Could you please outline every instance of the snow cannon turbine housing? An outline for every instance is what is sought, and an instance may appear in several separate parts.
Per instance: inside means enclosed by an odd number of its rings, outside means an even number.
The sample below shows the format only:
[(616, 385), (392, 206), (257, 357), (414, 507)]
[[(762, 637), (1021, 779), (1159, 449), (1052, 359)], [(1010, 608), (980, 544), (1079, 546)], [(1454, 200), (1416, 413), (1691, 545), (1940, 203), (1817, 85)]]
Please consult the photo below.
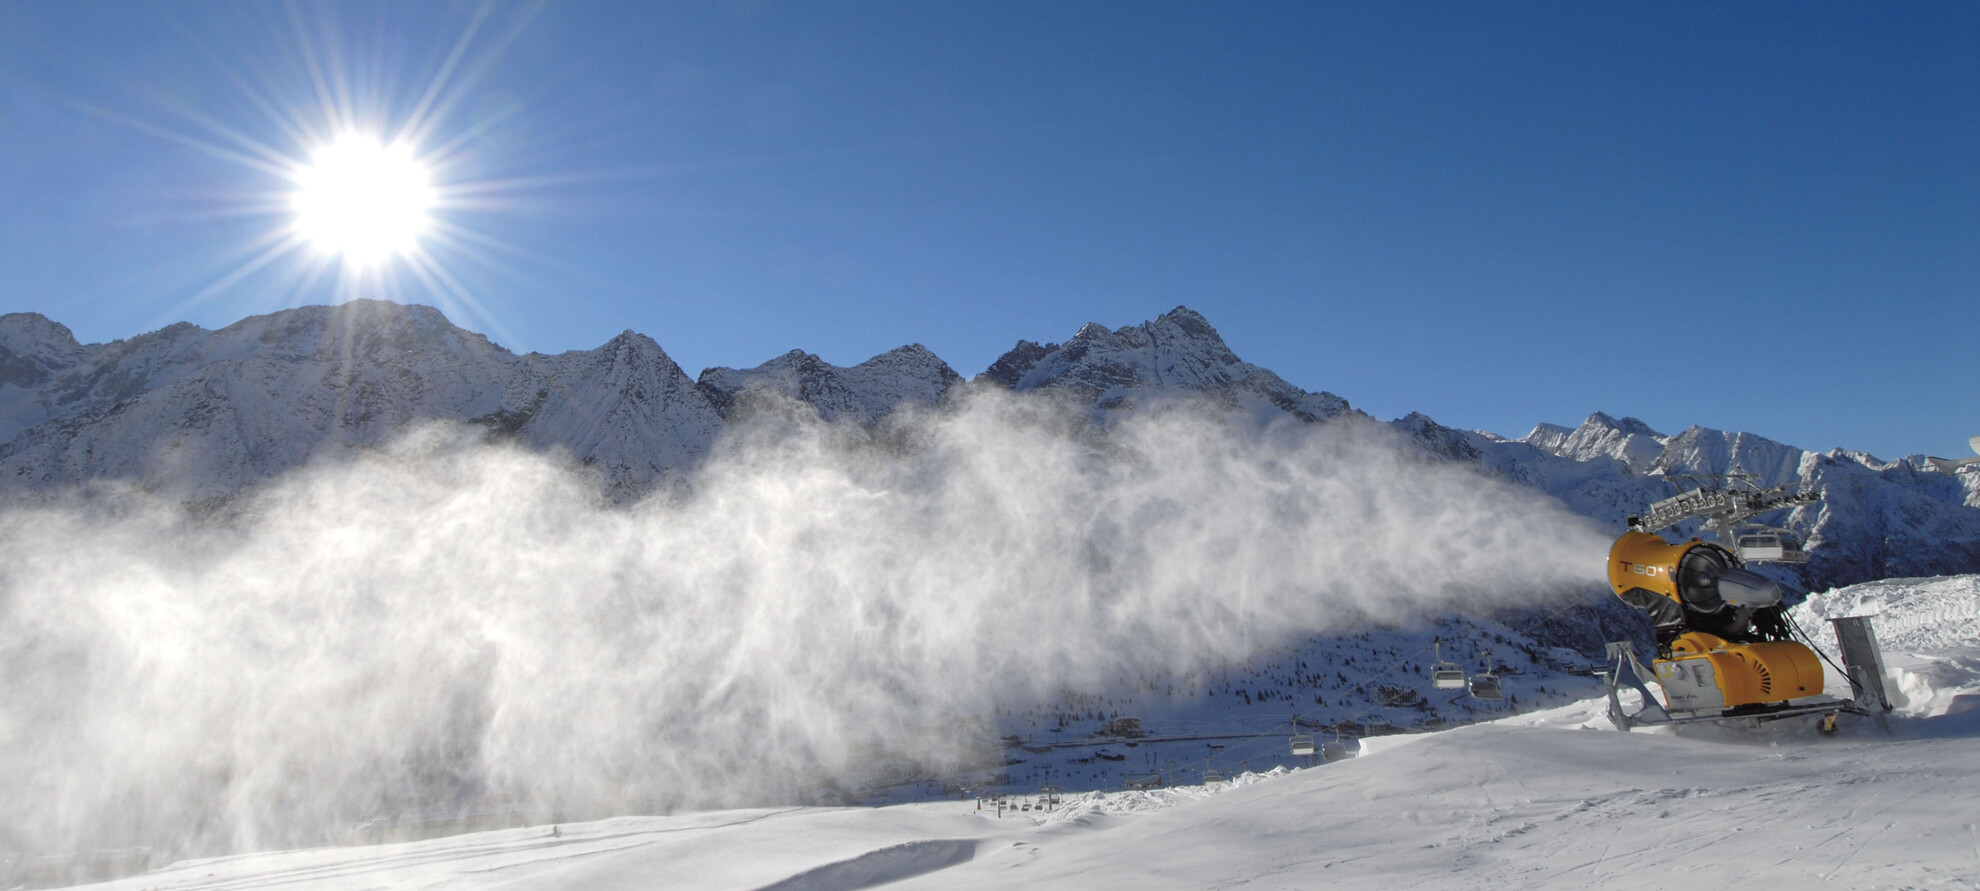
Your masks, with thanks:
[(1777, 703), (1823, 693), (1824, 677), (1819, 659), (1805, 644), (1792, 640), (1781, 611), (1781, 591), (1770, 579), (1742, 568), (1739, 559), (1727, 548), (1695, 538), (1674, 544), (1653, 533), (1632, 530), (1619, 537), (1612, 547), (1608, 570), (1612, 589), (1619, 598), (1651, 615), (1660, 652), (1653, 665), (1670, 711), (1718, 710)]

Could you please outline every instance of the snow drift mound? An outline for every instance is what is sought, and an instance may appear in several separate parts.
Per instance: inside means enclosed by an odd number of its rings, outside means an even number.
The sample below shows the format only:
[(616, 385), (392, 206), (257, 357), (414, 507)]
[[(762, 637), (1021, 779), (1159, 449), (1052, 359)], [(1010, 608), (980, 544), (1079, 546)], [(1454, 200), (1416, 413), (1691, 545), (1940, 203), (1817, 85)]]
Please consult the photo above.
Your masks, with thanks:
[(1875, 626), (1880, 643), (1888, 650), (1940, 650), (1970, 648), (1980, 641), (1980, 576), (1966, 575), (1931, 578), (1900, 578), (1864, 583), (1812, 594), (1793, 611), (1794, 618), (1806, 628), (1830, 618), (1867, 615), (1876, 617)]
[(1910, 716), (1938, 716), (1980, 708), (1980, 574), (1929, 578), (1897, 578), (1859, 584), (1810, 595), (1789, 613), (1797, 624), (1818, 640), (1827, 639), (1827, 619), (1849, 616), (1871, 616), (1886, 660), (1888, 686), (1897, 712)]

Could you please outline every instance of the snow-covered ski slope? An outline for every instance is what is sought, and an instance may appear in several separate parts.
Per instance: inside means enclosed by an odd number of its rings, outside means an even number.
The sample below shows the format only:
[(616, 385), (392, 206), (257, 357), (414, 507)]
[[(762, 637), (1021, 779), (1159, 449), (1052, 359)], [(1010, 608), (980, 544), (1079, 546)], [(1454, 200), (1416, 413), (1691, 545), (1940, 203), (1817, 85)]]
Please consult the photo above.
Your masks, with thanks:
[(1149, 791), (1073, 793), (1052, 810), (1026, 810), (1038, 797), (1012, 798), (1005, 813), (971, 799), (879, 807), (740, 810), (521, 828), (403, 844), (317, 849), (184, 862), (105, 886), (130, 889), (369, 888), (767, 888), (833, 891), (867, 888), (1005, 889), (1014, 887), (1180, 889), (1225, 888), (1723, 888), (1796, 882), (1843, 888), (1980, 888), (1980, 709), (1961, 711), (1957, 692), (1980, 684), (1980, 615), (1972, 608), (1980, 577), (1882, 581), (1818, 595), (1800, 610), (1804, 627), (1841, 608), (1879, 615), (1894, 672), (1911, 684), (1886, 736), (1869, 720), (1846, 723), (1841, 736), (1821, 739), (1802, 722), (1622, 734), (1609, 729), (1596, 700), (1443, 732), (1371, 739), (1360, 758), (1320, 767), (1246, 775), (1229, 782)]
[(410, 844), (319, 850), (186, 862), (114, 885), (132, 889), (359, 888), (716, 888), (857, 889), (902, 880), (889, 888), (1003, 889), (1013, 887), (1190, 889), (1427, 886), (1442, 888), (1721, 888), (1757, 882), (1818, 882), (1844, 888), (1973, 887), (1980, 884), (1980, 839), (1975, 827), (1980, 778), (1979, 714), (1897, 722), (1903, 738), (1885, 739), (1859, 732), (1831, 741), (1804, 733), (1703, 739), (1580, 728), (1600, 719), (1595, 709), (1579, 705), (1526, 719), (1395, 740), (1356, 760), (1213, 787), (1083, 795), (1048, 813), (979, 811), (972, 800), (879, 808), (747, 810), (489, 832)]

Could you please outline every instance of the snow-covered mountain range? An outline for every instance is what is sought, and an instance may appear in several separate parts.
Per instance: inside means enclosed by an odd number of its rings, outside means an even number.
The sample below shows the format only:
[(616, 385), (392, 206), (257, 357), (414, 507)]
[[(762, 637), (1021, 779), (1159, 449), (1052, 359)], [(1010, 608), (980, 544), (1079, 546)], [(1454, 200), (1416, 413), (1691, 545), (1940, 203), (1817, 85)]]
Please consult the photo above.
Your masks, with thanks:
[[(8, 533), (7, 702), (0, 724), (23, 729), (0, 761), (0, 879), (89, 867), (136, 843), (154, 858), (463, 831), (562, 807), (564, 819), (755, 802), (930, 801), (985, 784), (1010, 794), (1196, 783), (1295, 762), (1287, 733), (1371, 736), (1488, 721), (1593, 695), (1589, 661), (1607, 641), (1646, 637), (1644, 617), (1599, 589), (1499, 599), (1492, 578), (1541, 589), (1549, 564), (1597, 567), (1606, 538), (1549, 502), (1611, 528), (1671, 491), (1667, 477), (1729, 473), (1820, 488), (1827, 500), (1771, 519), (1809, 534), (1815, 560), (1783, 580), (1812, 592), (1858, 580), (1980, 572), (1980, 474), (1842, 451), (1816, 454), (1747, 434), (1693, 428), (1672, 436), (1597, 412), (1576, 428), (1541, 425), (1520, 440), (1449, 428), (1419, 414), (1386, 423), (1241, 360), (1200, 315), (1184, 308), (1118, 331), (1088, 324), (1063, 344), (1022, 342), (970, 380), (917, 344), (844, 368), (796, 350), (749, 369), (711, 368), (692, 379), (650, 338), (628, 331), (593, 351), (516, 355), (420, 306), (364, 301), (256, 316), (214, 332), (183, 324), (111, 344), (79, 344), (65, 327), (37, 314), (0, 315), (0, 532)], [(1871, 602), (1884, 609), (1904, 703), (1940, 716), (1971, 705), (1970, 654), (1904, 661), (1927, 629), (1958, 637), (1974, 616), (1970, 576), (1865, 586), (1806, 598), (1803, 624)], [(753, 459), (759, 439), (797, 449), (846, 442), (857, 469)], [(1502, 699), (1431, 687), (1438, 659), (1501, 676)], [(1468, 540), (1498, 558), (1448, 584), (1421, 569)], [(407, 449), (435, 440), (471, 445), (469, 468), (399, 460)], [(67, 510), (69, 492), (118, 491), (105, 511)], [(127, 490), (192, 509), (119, 512)], [(652, 492), (689, 492), (624, 508), (598, 503), (575, 479), (624, 504)], [(127, 819), (133, 787), (152, 809)], [(1240, 575), (1236, 596), (1201, 596)], [(991, 446), (946, 453), (957, 437)], [(804, 878), (787, 887), (852, 887)]]
[[(120, 481), (201, 503), (219, 501), (312, 460), (377, 446), (422, 421), (464, 421), (536, 449), (561, 451), (594, 474), (605, 491), (623, 500), (684, 480), (756, 395), (773, 394), (810, 405), (825, 419), (872, 426), (903, 405), (935, 410), (962, 387), (998, 387), (1060, 399), (1088, 411), (1098, 422), (1167, 402), (1206, 397), (1263, 421), (1374, 424), (1334, 393), (1308, 392), (1236, 356), (1204, 317), (1182, 306), (1147, 323), (1111, 330), (1089, 323), (1063, 344), (1021, 341), (970, 382), (918, 343), (846, 368), (796, 350), (749, 369), (709, 368), (692, 380), (652, 339), (628, 330), (592, 351), (518, 355), (449, 322), (436, 308), (354, 300), (251, 317), (214, 332), (184, 323), (109, 344), (79, 344), (64, 326), (33, 312), (0, 316), (0, 494), (31, 498), (98, 481)], [(1581, 514), (1612, 526), (1671, 491), (1672, 476), (1744, 473), (1763, 486), (1794, 482), (1823, 490), (1825, 502), (1770, 519), (1810, 536), (1812, 561), (1783, 580), (1807, 590), (1885, 577), (1980, 571), (1980, 473), (1943, 473), (1915, 455), (1887, 462), (1856, 451), (1810, 452), (1753, 435), (1694, 427), (1672, 436), (1597, 412), (1573, 429), (1544, 422), (1519, 439), (1448, 428), (1416, 413), (1389, 425), (1426, 453), (1542, 490)]]

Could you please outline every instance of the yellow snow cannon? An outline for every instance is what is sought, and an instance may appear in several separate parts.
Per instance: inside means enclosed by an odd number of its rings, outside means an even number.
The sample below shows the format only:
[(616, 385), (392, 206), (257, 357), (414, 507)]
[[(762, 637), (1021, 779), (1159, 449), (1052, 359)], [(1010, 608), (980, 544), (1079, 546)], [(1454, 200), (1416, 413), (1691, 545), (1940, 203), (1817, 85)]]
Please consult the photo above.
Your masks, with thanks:
[(1695, 538), (1675, 544), (1651, 533), (1633, 529), (1619, 537), (1612, 547), (1608, 569), (1611, 585), (1618, 598), (1649, 613), (1656, 631), (1659, 655), (1653, 662), (1655, 676), (1664, 691), (1664, 705), (1671, 714), (1732, 716), (1788, 709), (1790, 700), (1821, 695), (1825, 683), (1821, 662), (1809, 647), (1793, 639), (1782, 615), (1781, 592), (1773, 581), (1744, 569), (1728, 548)]

